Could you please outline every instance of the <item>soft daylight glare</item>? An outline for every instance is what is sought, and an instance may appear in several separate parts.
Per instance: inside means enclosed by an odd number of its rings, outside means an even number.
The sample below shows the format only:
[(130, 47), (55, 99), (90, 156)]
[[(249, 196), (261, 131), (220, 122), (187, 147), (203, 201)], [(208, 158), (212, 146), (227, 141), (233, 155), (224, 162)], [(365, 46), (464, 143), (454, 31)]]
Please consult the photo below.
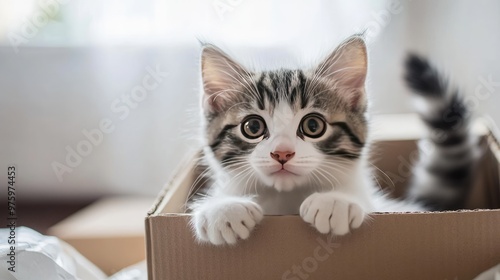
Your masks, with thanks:
[[(385, 2), (370, 3), (360, 0), (346, 2), (336, 1), (311, 1), (306, 4), (299, 0), (268, 2), (263, 0), (248, 2), (243, 0), (233, 1), (222, 0), (208, 1), (150, 1), (146, 4), (139, 1), (69, 1), (65, 0), (25, 1), (21, 2), (2, 0), (3, 11), (9, 11), (8, 16), (0, 18), (0, 30), (4, 30), (0, 35), (3, 41), (11, 42), (13, 34), (19, 35), (24, 32), (30, 37), (32, 32), (42, 33), (29, 40), (28, 45), (47, 44), (66, 45), (70, 44), (103, 45), (128, 44), (135, 45), (145, 45), (159, 43), (174, 43), (181, 40), (191, 40), (195, 37), (202, 37), (258, 46), (270, 46), (293, 40), (300, 44), (297, 39), (307, 33), (319, 39), (330, 41), (338, 40), (352, 33), (367, 29), (363, 25), (376, 11), (384, 9)], [(328, 9), (330, 16), (321, 18), (317, 17)]]
[[(200, 84), (199, 59), (200, 41), (214, 43), (230, 53), (235, 59), (249, 67), (270, 68), (280, 65), (304, 67), (315, 63), (343, 39), (354, 33), (365, 31), (368, 43), (369, 67), (367, 83), (371, 108), (376, 113), (410, 113), (409, 98), (401, 81), (401, 61), (408, 50), (417, 51), (453, 70), (453, 76), (473, 99), (476, 87), (487, 89), (488, 97), (474, 99), (478, 111), (488, 113), (499, 122), (500, 113), (495, 107), (500, 101), (497, 91), (500, 78), (498, 49), (500, 38), (495, 29), (500, 23), (497, 13), (500, 3), (492, 0), (474, 2), (462, 1), (376, 1), (361, 0), (347, 1), (284, 1), (215, 0), (203, 1), (138, 1), (60, 0), (26, 1), (0, 0), (0, 129), (2, 133), (0, 156), (4, 165), (15, 163), (26, 176), (20, 178), (20, 195), (39, 198), (51, 198), (55, 193), (62, 197), (80, 197), (110, 194), (156, 194), (182, 159), (197, 147), (198, 107)], [(7, 175), (1, 173), (0, 181)]]

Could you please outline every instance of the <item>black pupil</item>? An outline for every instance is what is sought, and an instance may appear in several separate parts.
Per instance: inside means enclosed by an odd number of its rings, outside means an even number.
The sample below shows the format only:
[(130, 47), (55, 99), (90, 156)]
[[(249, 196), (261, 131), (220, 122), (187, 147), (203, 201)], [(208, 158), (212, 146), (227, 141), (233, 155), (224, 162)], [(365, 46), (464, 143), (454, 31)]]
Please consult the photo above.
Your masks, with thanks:
[(259, 133), (261, 126), (260, 122), (261, 121), (253, 119), (255, 120), (249, 120), (247, 124), (248, 130), (249, 128), (250, 133), (255, 135), (255, 134)]
[(310, 132), (315, 133), (316, 133), (319, 128), (319, 123), (314, 119), (312, 118), (307, 121), (307, 126)]

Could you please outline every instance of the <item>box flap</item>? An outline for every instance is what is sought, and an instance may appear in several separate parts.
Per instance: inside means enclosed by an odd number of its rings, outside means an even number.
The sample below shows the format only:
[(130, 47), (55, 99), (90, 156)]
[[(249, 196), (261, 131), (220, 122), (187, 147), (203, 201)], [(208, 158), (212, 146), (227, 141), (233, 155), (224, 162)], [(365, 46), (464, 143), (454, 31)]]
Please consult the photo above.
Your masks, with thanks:
[(183, 160), (172, 174), (172, 176), (162, 189), (156, 200), (148, 212), (146, 216), (157, 215), (164, 212), (175, 213), (180, 213), (184, 212), (184, 207), (194, 179), (197, 160), (200, 156), (200, 152), (197, 151), (192, 153), (187, 154)]

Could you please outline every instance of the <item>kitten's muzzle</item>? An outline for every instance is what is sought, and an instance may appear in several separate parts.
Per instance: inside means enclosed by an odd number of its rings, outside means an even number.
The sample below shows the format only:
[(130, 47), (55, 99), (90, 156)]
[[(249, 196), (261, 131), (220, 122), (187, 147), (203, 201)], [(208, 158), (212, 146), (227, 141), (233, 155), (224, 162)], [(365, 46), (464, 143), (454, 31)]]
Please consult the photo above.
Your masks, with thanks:
[(294, 157), (295, 153), (296, 152), (284, 151), (286, 152), (278, 151), (274, 151), (276, 152), (271, 152), (270, 155), (273, 159), (277, 161), (283, 165)]

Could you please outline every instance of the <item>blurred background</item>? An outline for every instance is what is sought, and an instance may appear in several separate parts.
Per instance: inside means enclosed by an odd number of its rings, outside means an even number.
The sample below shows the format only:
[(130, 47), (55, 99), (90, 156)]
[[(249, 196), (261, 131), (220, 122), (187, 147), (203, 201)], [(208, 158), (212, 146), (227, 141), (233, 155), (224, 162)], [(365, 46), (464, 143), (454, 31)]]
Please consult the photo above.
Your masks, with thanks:
[[(428, 56), (449, 73), (454, 82), (461, 86), (468, 96), (469, 105), (480, 114), (488, 114), (500, 123), (500, 66), (500, 2), (492, 0), (466, 1), (371, 1), (367, 0), (337, 1), (308, 1), (298, 0), (264, 1), (234, 0), (180, 1), (154, 0), (150, 1), (116, 0), (0, 0), (0, 184), (3, 190), (7, 182), (7, 166), (16, 165), (16, 184), (18, 201), (90, 201), (98, 197), (117, 194), (153, 196), (158, 193), (180, 160), (191, 150), (196, 149), (195, 132), (198, 120), (198, 103), (200, 84), (199, 61), (200, 45), (199, 40), (216, 44), (249, 67), (271, 67), (278, 64), (293, 67), (307, 67), (318, 61), (348, 35), (366, 30), (370, 59), (368, 84), (373, 114), (411, 112), (409, 96), (402, 82), (402, 62), (406, 53), (412, 51)], [(7, 191), (1, 191), (0, 197), (5, 197)]]

